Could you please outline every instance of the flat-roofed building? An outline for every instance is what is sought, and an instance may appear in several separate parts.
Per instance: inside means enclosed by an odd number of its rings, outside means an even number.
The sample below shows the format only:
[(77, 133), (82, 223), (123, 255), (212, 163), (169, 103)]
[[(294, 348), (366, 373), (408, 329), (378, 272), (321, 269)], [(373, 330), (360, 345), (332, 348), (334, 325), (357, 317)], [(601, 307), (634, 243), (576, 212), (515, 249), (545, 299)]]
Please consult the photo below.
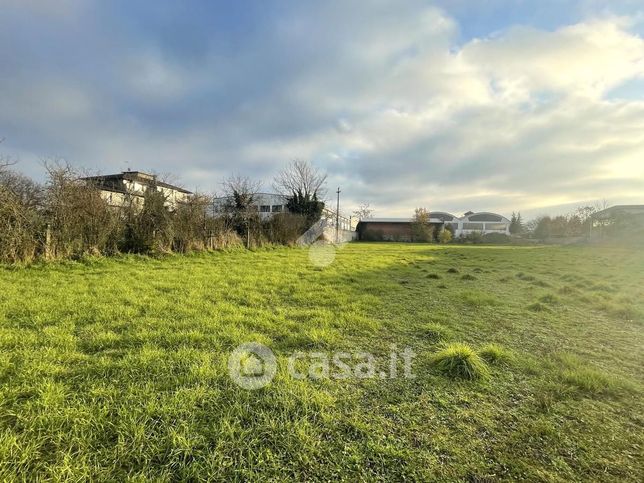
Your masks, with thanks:
[[(438, 230), (444, 228), (449, 229), (455, 237), (466, 236), (471, 233), (476, 232), (483, 234), (496, 233), (509, 235), (510, 220), (499, 214), (488, 212), (469, 212), (461, 217), (457, 217), (449, 212), (430, 212), (429, 225)], [(360, 239), (380, 239), (390, 241), (411, 241), (413, 218), (372, 218), (359, 221), (357, 229)]]

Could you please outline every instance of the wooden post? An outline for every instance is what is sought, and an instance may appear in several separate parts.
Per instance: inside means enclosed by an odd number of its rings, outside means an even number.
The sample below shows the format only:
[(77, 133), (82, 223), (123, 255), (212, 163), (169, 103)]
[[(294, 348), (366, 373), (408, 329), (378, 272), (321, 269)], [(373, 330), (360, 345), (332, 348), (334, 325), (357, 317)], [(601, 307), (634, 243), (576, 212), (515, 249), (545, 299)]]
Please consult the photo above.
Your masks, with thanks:
[(44, 254), (46, 259), (49, 259), (51, 256), (51, 225), (48, 223), (46, 227), (45, 240)]

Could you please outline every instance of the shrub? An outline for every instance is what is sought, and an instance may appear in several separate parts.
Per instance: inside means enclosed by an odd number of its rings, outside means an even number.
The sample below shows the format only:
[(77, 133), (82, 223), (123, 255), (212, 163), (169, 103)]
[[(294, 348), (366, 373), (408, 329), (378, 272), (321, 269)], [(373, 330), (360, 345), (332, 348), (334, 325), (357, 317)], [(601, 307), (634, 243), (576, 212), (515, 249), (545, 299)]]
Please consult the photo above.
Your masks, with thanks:
[(503, 233), (488, 233), (481, 237), (481, 243), (498, 244), (506, 244), (511, 242), (511, 238), (507, 235)]
[(287, 213), (281, 213), (275, 215), (265, 223), (265, 227), (264, 231), (269, 241), (273, 243), (288, 245), (292, 245), (296, 243), (299, 237), (308, 229), (309, 223), (306, 216), (302, 215)]
[(165, 205), (166, 199), (163, 193), (150, 186), (146, 191), (144, 196), (143, 207), (139, 210), (137, 205), (133, 203), (126, 210), (126, 224), (122, 247), (126, 251), (138, 253), (167, 252), (171, 251), (174, 236), (172, 215)]
[(178, 203), (173, 214), (173, 230), (174, 237), (172, 245), (174, 250), (180, 252), (184, 253), (196, 250), (204, 250), (206, 243), (208, 226), (206, 212), (207, 208), (211, 202), (206, 196), (195, 195), (186, 202)]
[(446, 244), (452, 241), (453, 236), (451, 231), (443, 228), (439, 233), (438, 236), (439, 243)]
[(433, 240), (434, 230), (433, 226), (429, 225), (430, 213), (424, 208), (416, 208), (411, 226), (411, 237), (413, 242), (430, 242)]
[(228, 229), (230, 230), (219, 230), (212, 233), (209, 236), (207, 244), (207, 248), (213, 250), (222, 250), (234, 248), (238, 248), (243, 246), (243, 241), (234, 230)]
[(473, 231), (464, 236), (459, 237), (462, 239), (460, 241), (464, 243), (468, 243), (477, 244), (482, 242), (482, 236), (481, 232), (475, 231)]
[(0, 184), (0, 262), (6, 263), (29, 262), (35, 258), (39, 244), (38, 238), (42, 225), (38, 212), (26, 204), (14, 193), (13, 193)]
[(431, 362), (441, 373), (451, 378), (472, 380), (475, 379), (486, 378), (490, 375), (487, 365), (471, 347), (462, 343), (453, 343), (448, 345), (443, 349), (432, 357)]
[(46, 184), (44, 216), (49, 224), (51, 237), (45, 249), (49, 255), (60, 258), (73, 257), (89, 254), (94, 255), (116, 252), (119, 233), (119, 220), (118, 213), (111, 209), (101, 195), (100, 190), (82, 180), (77, 172), (67, 165), (47, 165), (48, 179)]
[(505, 349), (501, 346), (496, 344), (488, 344), (479, 350), (479, 354), (482, 359), (491, 364), (501, 364), (509, 362), (511, 358), (511, 354)]

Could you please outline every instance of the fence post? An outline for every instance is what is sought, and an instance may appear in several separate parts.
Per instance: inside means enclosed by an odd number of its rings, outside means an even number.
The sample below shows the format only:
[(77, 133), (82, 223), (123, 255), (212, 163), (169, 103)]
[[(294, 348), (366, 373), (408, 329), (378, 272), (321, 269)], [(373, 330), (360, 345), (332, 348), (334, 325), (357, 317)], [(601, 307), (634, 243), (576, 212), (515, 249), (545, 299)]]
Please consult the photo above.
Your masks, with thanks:
[(45, 254), (45, 258), (48, 259), (51, 257), (51, 225), (48, 223), (46, 227), (45, 240)]

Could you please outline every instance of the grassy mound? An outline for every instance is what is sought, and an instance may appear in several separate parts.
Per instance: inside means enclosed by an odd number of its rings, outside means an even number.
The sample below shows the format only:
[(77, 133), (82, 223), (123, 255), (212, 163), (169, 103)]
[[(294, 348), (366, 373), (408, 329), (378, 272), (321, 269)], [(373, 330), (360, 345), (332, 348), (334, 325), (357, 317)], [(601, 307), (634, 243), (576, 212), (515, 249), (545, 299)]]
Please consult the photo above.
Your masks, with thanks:
[(476, 379), (487, 378), (489, 375), (488, 367), (478, 354), (471, 347), (466, 344), (460, 343), (453, 343), (446, 346), (432, 358), (432, 364), (443, 374), (451, 378), (472, 380)]

